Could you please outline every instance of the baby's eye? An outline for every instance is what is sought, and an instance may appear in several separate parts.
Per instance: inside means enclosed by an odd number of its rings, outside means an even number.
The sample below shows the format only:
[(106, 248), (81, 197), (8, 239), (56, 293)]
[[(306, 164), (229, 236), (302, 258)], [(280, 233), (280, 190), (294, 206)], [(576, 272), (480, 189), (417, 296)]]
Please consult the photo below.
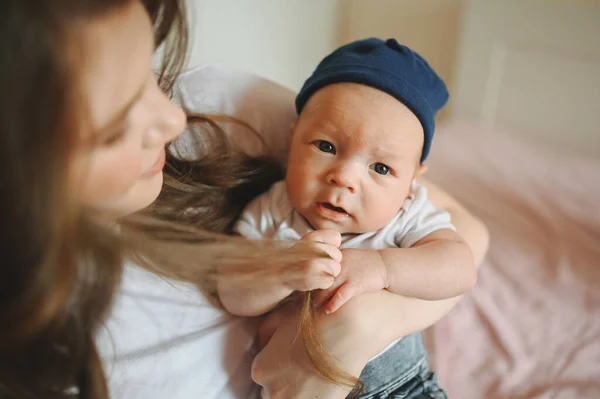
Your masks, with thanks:
[(377, 163), (373, 165), (373, 168), (375, 172), (381, 175), (386, 175), (390, 172), (390, 168), (386, 165), (382, 163)]
[(336, 151), (334, 146), (330, 142), (323, 140), (318, 140), (314, 143), (320, 151), (327, 153), (335, 154)]

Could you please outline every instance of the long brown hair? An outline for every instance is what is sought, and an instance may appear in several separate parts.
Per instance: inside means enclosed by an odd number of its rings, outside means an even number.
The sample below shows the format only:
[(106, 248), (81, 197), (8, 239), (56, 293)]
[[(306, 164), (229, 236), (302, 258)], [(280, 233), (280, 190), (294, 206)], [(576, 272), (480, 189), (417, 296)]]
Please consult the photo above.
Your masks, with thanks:
[[(165, 187), (158, 201), (150, 209), (119, 221), (120, 228), (109, 230), (90, 221), (71, 196), (68, 179), (70, 163), (82, 122), (76, 117), (82, 94), (77, 84), (77, 53), (70, 44), (72, 21), (96, 17), (125, 6), (133, 0), (58, 0), (50, 2), (31, 0), (3, 0), (0, 4), (0, 149), (0, 208), (5, 216), (0, 234), (0, 394), (16, 398), (66, 398), (107, 399), (108, 395), (106, 380), (94, 340), (97, 330), (109, 309), (122, 274), (122, 263), (127, 256), (146, 268), (172, 278), (194, 282), (210, 293), (216, 276), (242, 275), (252, 278), (261, 277), (261, 260), (270, 257), (289, 265), (315, 255), (300, 247), (283, 250), (273, 243), (247, 241), (225, 236), (243, 206), (281, 175), (270, 161), (235, 155), (227, 145), (222, 130), (208, 117), (196, 116), (194, 120), (205, 143), (210, 142), (215, 150), (193, 162), (171, 157), (165, 175)], [(169, 89), (182, 66), (187, 45), (186, 18), (182, 0), (142, 0), (155, 26), (157, 44), (165, 44), (163, 68), (159, 74), (162, 88)], [(307, 349), (317, 368), (334, 381), (346, 381), (319, 348), (311, 317), (303, 317)], [(307, 295), (303, 314), (310, 316), (310, 299)]]

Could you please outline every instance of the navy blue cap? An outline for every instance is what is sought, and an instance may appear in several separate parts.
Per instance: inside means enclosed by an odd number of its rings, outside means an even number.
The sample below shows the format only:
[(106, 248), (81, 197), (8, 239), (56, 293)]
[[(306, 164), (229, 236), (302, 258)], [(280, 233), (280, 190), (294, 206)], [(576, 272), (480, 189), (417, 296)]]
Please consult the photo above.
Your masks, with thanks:
[(321, 88), (334, 83), (354, 83), (363, 84), (383, 91), (393, 96), (409, 108), (419, 118), (424, 130), (424, 145), (421, 158), (422, 163), (429, 154), (435, 126), (435, 115), (447, 102), (449, 95), (444, 82), (421, 56), (409, 48), (400, 44), (395, 39), (381, 40), (374, 37), (344, 45), (323, 59), (311, 76), (304, 84), (296, 98), (296, 109), (299, 115), (310, 97)]

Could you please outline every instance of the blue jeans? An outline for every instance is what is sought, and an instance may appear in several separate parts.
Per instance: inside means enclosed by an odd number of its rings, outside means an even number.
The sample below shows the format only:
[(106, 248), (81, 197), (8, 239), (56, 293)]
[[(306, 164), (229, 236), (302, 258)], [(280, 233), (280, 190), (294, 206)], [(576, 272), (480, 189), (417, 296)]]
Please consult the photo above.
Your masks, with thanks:
[(360, 376), (364, 383), (364, 388), (358, 398), (363, 399), (447, 399), (447, 395), (440, 387), (436, 375), (429, 370), (427, 352), (424, 345), (421, 333), (416, 333), (406, 337), (384, 353), (367, 364)]

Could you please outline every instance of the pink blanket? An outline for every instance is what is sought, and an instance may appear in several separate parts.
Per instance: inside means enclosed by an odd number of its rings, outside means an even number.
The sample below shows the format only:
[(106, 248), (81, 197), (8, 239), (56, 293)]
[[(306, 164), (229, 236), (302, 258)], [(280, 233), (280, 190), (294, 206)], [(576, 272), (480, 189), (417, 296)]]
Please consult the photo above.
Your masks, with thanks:
[(600, 161), (557, 156), (505, 134), (497, 129), (486, 129), (476, 125), (455, 124), (439, 128), (430, 163), (430, 178), (455, 196), (485, 221), (491, 232), (491, 247), (476, 287), (461, 303), (434, 328), (435, 366), (451, 398), (600, 398), (600, 209)]

